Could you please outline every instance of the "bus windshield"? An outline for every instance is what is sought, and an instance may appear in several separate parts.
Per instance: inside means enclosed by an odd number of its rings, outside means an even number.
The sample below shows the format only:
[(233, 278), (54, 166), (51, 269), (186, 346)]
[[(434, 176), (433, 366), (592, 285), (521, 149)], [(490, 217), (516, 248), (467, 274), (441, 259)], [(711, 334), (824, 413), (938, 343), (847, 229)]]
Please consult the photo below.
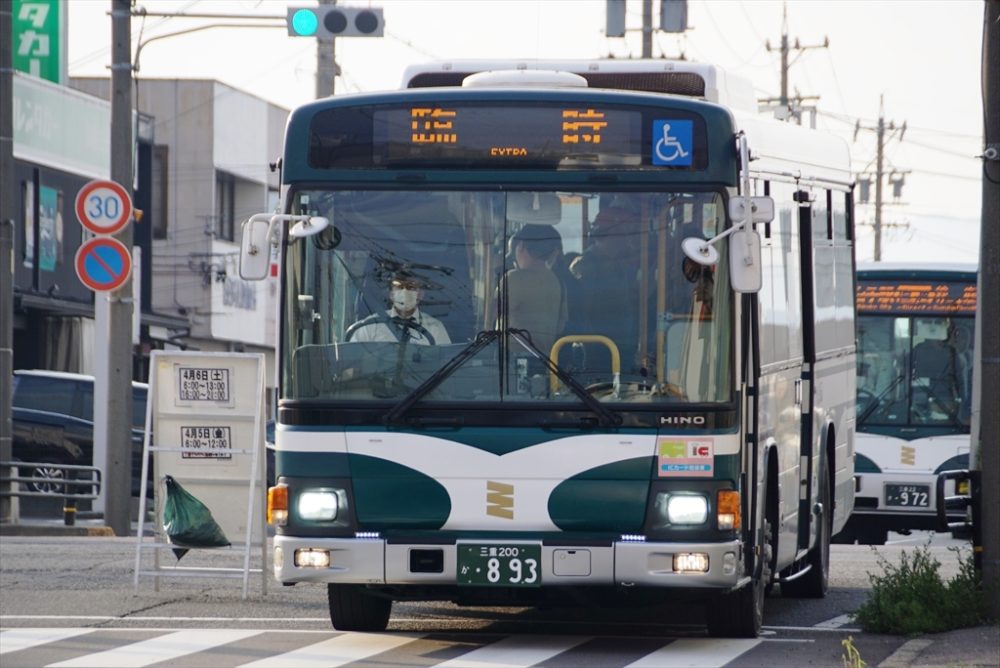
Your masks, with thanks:
[(971, 413), (971, 382), (973, 346), (973, 316), (958, 316), (863, 315), (858, 318), (858, 426), (925, 427), (946, 427), (968, 433)]
[(389, 409), (400, 402), (427, 403), (529, 401), (537, 405), (639, 403), (654, 408), (665, 403), (729, 402), (732, 390), (732, 306), (725, 257), (713, 268), (686, 261), (680, 243), (686, 237), (710, 238), (724, 228), (725, 203), (721, 192), (626, 192), (502, 191), (495, 188), (477, 191), (298, 190), (292, 193), (292, 212), (327, 217), (331, 225), (316, 236), (288, 240), (284, 253), (282, 399), (345, 403), (384, 401)]

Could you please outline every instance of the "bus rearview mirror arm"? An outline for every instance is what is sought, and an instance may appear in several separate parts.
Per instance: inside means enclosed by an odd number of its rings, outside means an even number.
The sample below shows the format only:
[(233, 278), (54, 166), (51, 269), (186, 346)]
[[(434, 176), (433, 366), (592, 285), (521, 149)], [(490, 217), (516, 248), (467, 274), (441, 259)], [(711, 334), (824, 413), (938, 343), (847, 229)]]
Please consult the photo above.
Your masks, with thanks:
[(730, 199), (728, 213), (733, 225), (707, 241), (693, 236), (683, 240), (682, 249), (686, 257), (701, 265), (709, 266), (717, 264), (719, 257), (715, 244), (728, 236), (733, 235), (730, 251), (730, 276), (733, 289), (737, 292), (756, 292), (760, 290), (762, 279), (761, 266), (760, 237), (747, 223), (770, 223), (774, 217), (774, 200), (768, 196), (750, 196), (749, 153), (745, 134), (741, 131), (737, 136), (737, 148), (741, 160), (742, 196)]
[(303, 238), (317, 234), (327, 228), (331, 222), (325, 217), (304, 215), (260, 213), (252, 216), (242, 224), (242, 233), (239, 272), (242, 280), (262, 280), (268, 275), (270, 267), (270, 248), (278, 244), (277, 232), (279, 223), (294, 223), (288, 233), (291, 238)]

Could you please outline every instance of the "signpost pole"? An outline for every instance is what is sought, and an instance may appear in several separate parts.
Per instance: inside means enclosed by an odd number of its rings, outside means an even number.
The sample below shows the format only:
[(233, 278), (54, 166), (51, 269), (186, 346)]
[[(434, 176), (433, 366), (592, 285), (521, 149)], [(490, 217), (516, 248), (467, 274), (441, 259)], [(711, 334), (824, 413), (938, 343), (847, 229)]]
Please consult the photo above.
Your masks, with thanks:
[[(95, 401), (102, 399), (97, 393), (102, 375), (105, 381), (107, 406), (105, 484), (105, 522), (119, 536), (128, 536), (131, 528), (130, 508), (132, 467), (131, 460), (132, 390), (131, 386), (133, 369), (131, 281), (127, 279), (119, 291), (108, 294), (108, 338), (96, 344), (108, 348), (108, 365), (96, 373)], [(112, 19), (111, 177), (130, 194), (133, 181), (132, 83), (131, 42), (131, 0), (112, 0)], [(125, 225), (115, 236), (126, 248), (131, 249), (133, 238), (131, 225)]]

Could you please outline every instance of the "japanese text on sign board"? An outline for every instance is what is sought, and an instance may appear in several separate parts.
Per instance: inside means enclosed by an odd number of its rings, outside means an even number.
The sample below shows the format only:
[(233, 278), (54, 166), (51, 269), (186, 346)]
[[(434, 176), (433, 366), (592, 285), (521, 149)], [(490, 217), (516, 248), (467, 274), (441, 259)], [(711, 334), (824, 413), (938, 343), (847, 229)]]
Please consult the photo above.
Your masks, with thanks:
[(181, 433), (182, 459), (232, 459), (232, 447), (231, 430), (229, 426), (210, 426), (206, 427), (182, 426)]
[(229, 369), (219, 368), (206, 368), (180, 367), (178, 386), (179, 399), (183, 401), (204, 401), (227, 402), (231, 399)]

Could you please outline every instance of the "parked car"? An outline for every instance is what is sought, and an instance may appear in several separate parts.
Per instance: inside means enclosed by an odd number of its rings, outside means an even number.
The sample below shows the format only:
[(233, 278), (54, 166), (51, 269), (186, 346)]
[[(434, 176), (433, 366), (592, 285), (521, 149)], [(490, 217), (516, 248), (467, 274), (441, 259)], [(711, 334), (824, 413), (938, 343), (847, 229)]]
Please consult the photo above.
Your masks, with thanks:
[[(93, 428), (94, 376), (44, 370), (15, 370), (13, 380), (12, 421), (12, 454), (14, 460), (42, 464), (21, 470), (21, 475), (29, 475), (34, 479), (30, 486), (31, 491), (60, 493), (64, 487), (60, 483), (65, 471), (58, 467), (65, 464), (104, 467), (104, 462), (93, 462)], [(148, 387), (145, 383), (132, 382), (132, 496), (139, 497)]]

